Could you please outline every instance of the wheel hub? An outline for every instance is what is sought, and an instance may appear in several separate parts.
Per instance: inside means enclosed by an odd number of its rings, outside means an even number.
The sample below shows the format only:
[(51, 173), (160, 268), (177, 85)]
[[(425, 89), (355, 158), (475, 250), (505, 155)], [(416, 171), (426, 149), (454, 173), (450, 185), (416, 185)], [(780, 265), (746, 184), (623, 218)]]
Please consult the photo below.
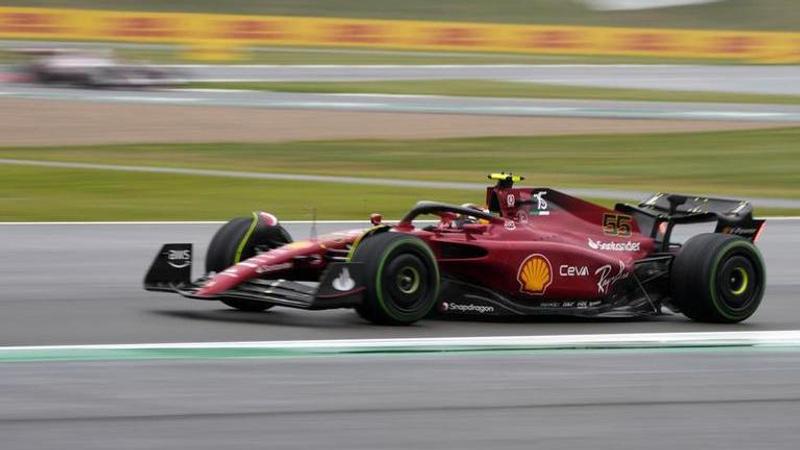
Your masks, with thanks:
[(396, 284), (398, 289), (404, 294), (413, 294), (418, 290), (420, 283), (420, 279), (419, 272), (414, 267), (406, 266), (399, 271), (396, 278)]
[(729, 287), (730, 293), (737, 296), (743, 294), (747, 290), (749, 282), (749, 277), (746, 271), (742, 267), (737, 267), (731, 271), (729, 279)]

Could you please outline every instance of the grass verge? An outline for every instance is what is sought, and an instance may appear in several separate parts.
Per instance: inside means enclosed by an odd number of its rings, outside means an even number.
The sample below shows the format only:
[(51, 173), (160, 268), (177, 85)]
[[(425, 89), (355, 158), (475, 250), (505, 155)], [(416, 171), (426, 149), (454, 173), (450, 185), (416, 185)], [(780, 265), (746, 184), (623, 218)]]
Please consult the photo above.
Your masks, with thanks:
[[(285, 220), (310, 220), (314, 209), (318, 219), (367, 219), (371, 212), (381, 212), (386, 218), (399, 218), (417, 201), (427, 199), (459, 204), (466, 202), (482, 203), (482, 191), (433, 190), (320, 183), (295, 184), (277, 181), (243, 180), (183, 175), (112, 172), (87, 170), (0, 166), (0, 188), (4, 194), (0, 199), (0, 221), (102, 221), (125, 220), (223, 220), (257, 210), (270, 211)], [(758, 215), (798, 215), (800, 210), (783, 210), (758, 208)], [(588, 199), (606, 206), (612, 206), (616, 201), (609, 199)]]
[(287, 182), (251, 180), (179, 175), (130, 173), (83, 170), (0, 166), (0, 189), (4, 194), (0, 199), (0, 221), (72, 221), (111, 220), (214, 220), (246, 215), (251, 211), (262, 210), (273, 212), (283, 219), (311, 220), (314, 208), (319, 219), (367, 219), (371, 212), (381, 211), (386, 217), (399, 217), (417, 201), (425, 198), (453, 202), (480, 201), (480, 194), (461, 191), (444, 191), (426, 192), (421, 189), (401, 189), (385, 187), (314, 183), (301, 186)]
[(300, 93), (368, 93), (414, 95), (434, 95), (509, 98), (574, 99), (685, 102), (748, 103), (779, 104), (800, 104), (800, 96), (793, 96), (715, 92), (679, 91), (614, 88), (600, 88), (534, 83), (483, 80), (405, 80), (401, 81), (335, 82), (194, 82), (189, 84), (189, 88), (204, 88), (246, 90), (257, 90)]
[(489, 171), (511, 170), (528, 176), (528, 184), (569, 187), (603, 188), (741, 196), (800, 198), (800, 127), (778, 129), (694, 133), (443, 139), (439, 140), (384, 141), (372, 140), (238, 144), (232, 143), (124, 145), (20, 148), (0, 147), (0, 158), (4, 158), (251, 171), (471, 182), (482, 182)]

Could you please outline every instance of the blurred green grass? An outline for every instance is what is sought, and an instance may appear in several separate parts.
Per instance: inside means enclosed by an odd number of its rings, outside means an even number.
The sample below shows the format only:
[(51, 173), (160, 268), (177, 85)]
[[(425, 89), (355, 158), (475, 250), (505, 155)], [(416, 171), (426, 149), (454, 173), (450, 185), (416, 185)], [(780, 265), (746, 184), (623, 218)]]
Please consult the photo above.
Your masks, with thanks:
[(800, 96), (688, 91), (679, 91), (617, 88), (603, 88), (506, 81), (480, 80), (404, 80), (398, 81), (322, 82), (192, 82), (187, 87), (193, 88), (203, 88), (257, 90), (300, 93), (366, 93), (463, 96), (476, 97), (565, 99), (691, 102), (789, 104), (800, 104)]
[(310, 183), (306, 185), (295, 183), (166, 174), (132, 173), (104, 171), (4, 166), (0, 164), (0, 221), (182, 220), (221, 220), (259, 210), (271, 211), (283, 219), (311, 220), (314, 208), (318, 219), (367, 219), (370, 213), (380, 211), (387, 217), (398, 218), (418, 200), (431, 199), (461, 203), (469, 201), (481, 202), (481, 192), (449, 191), (426, 192), (421, 189), (399, 189), (391, 187), (362, 186), (324, 183)]
[[(250, 171), (470, 182), (481, 183), (489, 171), (507, 170), (528, 176), (527, 185), (614, 189), (783, 198), (800, 198), (800, 127), (781, 129), (699, 133), (488, 138), (397, 141), (328, 141), (251, 144), (221, 143), (199, 144), (154, 144), (29, 148), (0, 148), (0, 158)], [(418, 200), (429, 199), (457, 202), (481, 202), (482, 192), (439, 190), (300, 182), (280, 182), (165, 174), (144, 174), (83, 170), (6, 166), (0, 164), (1, 220), (214, 219), (260, 207), (294, 219), (310, 217), (310, 206), (317, 207), (319, 218), (359, 218), (375, 210), (396, 217)], [(759, 214), (775, 213), (792, 214), (798, 211), (757, 209)]]
[[(480, 190), (436, 190), (323, 183), (300, 183), (164, 174), (114, 172), (110, 171), (0, 166), (0, 221), (100, 221), (123, 220), (224, 220), (256, 210), (266, 210), (285, 220), (311, 220), (314, 215), (320, 220), (351, 219), (367, 219), (371, 212), (380, 212), (388, 219), (398, 219), (419, 200), (434, 200), (459, 204), (467, 202), (482, 203), (484, 193)], [(757, 208), (758, 216), (800, 214), (800, 209), (781, 209)], [(611, 199), (594, 199), (588, 200), (610, 207), (616, 202)]]
[(302, 141), (279, 143), (253, 143), (161, 144), (0, 148), (0, 158), (8, 158), (251, 171), (454, 181), (483, 181), (488, 171), (511, 170), (528, 176), (531, 183), (557, 186), (691, 192), (788, 198), (800, 198), (800, 127), (774, 129), (689, 133), (463, 138), (455, 139), (409, 140)]
[(631, 11), (594, 11), (579, 1), (556, 0), (504, 0), (500, 3), (483, 0), (407, 0), (399, 2), (392, 0), (228, 0), (224, 1), (200, 0), (167, 1), (163, 0), (118, 0), (106, 2), (91, 0), (7, 0), (3, 3), (8, 6), (53, 7), (155, 11), (174, 11), (276, 15), (295, 15), (341, 17), (520, 23), (677, 28), (705, 28), (771, 30), (800, 30), (800, 12), (796, 0), (728, 0), (696, 5), (690, 5)]

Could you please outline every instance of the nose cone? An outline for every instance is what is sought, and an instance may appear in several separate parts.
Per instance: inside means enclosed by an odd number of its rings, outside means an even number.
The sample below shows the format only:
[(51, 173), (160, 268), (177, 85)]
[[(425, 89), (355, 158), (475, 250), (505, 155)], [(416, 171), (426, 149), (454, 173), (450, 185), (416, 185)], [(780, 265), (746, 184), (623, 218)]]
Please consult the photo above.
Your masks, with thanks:
[(243, 282), (258, 276), (256, 270), (258, 266), (252, 263), (247, 260), (231, 267), (217, 274), (205, 283), (202, 288), (198, 290), (197, 295), (204, 296), (214, 296), (226, 291), (238, 285)]
[(216, 275), (206, 282), (196, 295), (203, 296), (211, 296), (218, 295), (238, 285), (251, 279), (291, 269), (294, 267), (294, 259), (298, 257), (319, 254), (322, 248), (321, 243), (306, 241), (297, 241), (292, 243), (264, 252), (232, 266)]

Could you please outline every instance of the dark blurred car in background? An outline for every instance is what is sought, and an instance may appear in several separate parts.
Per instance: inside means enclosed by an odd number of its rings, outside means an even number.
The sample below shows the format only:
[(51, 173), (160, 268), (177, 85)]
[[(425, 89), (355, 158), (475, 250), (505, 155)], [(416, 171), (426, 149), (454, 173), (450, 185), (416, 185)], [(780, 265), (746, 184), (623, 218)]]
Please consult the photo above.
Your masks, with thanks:
[(65, 49), (22, 49), (15, 52), (31, 56), (32, 60), (22, 65), (18, 70), (20, 81), (48, 84), (63, 84), (88, 88), (139, 88), (175, 86), (181, 82), (178, 72), (150, 65), (119, 60), (110, 51), (100, 51)]

